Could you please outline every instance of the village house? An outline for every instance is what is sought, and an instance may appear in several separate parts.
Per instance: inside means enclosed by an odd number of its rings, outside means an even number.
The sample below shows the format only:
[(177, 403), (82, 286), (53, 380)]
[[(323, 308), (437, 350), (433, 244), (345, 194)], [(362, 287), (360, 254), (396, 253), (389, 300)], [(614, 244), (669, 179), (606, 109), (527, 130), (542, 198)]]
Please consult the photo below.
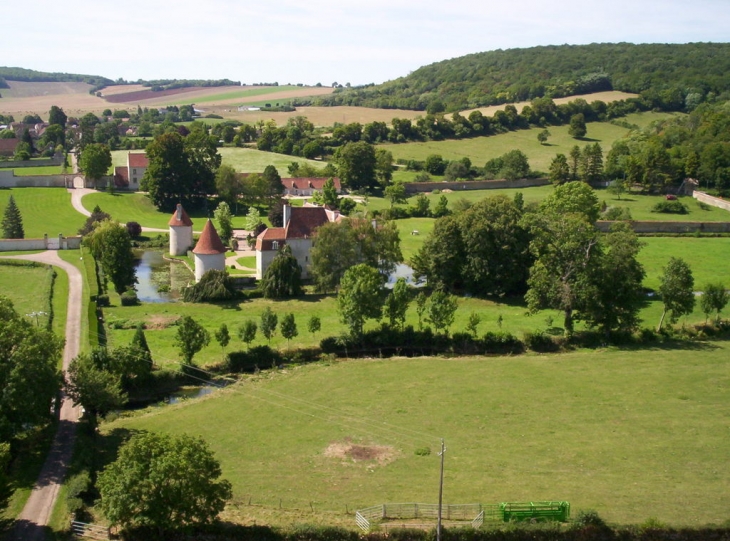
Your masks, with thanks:
[(130, 152), (127, 156), (127, 165), (115, 167), (114, 178), (115, 185), (118, 187), (128, 187), (133, 190), (139, 190), (139, 184), (149, 164), (148, 158), (145, 153), (134, 153)]
[[(284, 186), (284, 195), (297, 196), (312, 196), (316, 192), (321, 192), (325, 183), (329, 178), (282, 178), (281, 181)], [(337, 193), (341, 194), (341, 183), (339, 178), (334, 177), (333, 182)]]
[(339, 221), (341, 217), (339, 212), (313, 205), (306, 204), (301, 207), (284, 206), (283, 227), (266, 229), (256, 238), (256, 259), (257, 279), (261, 279), (281, 247), (286, 244), (291, 248), (292, 253), (302, 268), (302, 278), (308, 277), (309, 254), (312, 247), (316, 229), (325, 223)]
[(0, 139), (0, 156), (7, 157), (13, 157), (17, 146), (21, 140), (14, 138), (11, 139)]

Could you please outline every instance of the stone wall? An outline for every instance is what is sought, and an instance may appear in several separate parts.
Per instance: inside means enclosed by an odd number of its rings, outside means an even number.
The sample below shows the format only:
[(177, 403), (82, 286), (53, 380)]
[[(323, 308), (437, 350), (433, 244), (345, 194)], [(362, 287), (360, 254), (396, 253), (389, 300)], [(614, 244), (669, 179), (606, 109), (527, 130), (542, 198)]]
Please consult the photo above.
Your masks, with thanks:
[(481, 190), (511, 188), (524, 188), (538, 186), (542, 186), (550, 184), (548, 178), (539, 178), (535, 179), (521, 179), (513, 181), (503, 180), (470, 181), (452, 182), (436, 182), (404, 183), (406, 193), (430, 192), (436, 189), (442, 190), (447, 189), (454, 191)]
[(82, 237), (78, 236), (68, 237), (59, 234), (58, 236), (49, 238), (46, 234), (44, 238), (36, 239), (0, 239), (0, 252), (25, 251), (57, 249), (78, 249), (81, 245)]
[[(629, 224), (636, 233), (667, 233), (671, 234), (692, 233), (730, 233), (730, 222), (671, 222), (649, 221), (630, 221)], [(600, 231), (607, 232), (614, 222), (608, 221), (598, 221), (596, 225)]]
[(725, 200), (721, 198), (715, 197), (700, 191), (693, 191), (692, 196), (699, 201), (725, 210), (730, 212), (730, 201)]
[(72, 174), (21, 176), (16, 176), (12, 170), (0, 170), (0, 188), (41, 187), (74, 187), (79, 188), (88, 187), (93, 188), (93, 182), (85, 180), (83, 176), (79, 174)]

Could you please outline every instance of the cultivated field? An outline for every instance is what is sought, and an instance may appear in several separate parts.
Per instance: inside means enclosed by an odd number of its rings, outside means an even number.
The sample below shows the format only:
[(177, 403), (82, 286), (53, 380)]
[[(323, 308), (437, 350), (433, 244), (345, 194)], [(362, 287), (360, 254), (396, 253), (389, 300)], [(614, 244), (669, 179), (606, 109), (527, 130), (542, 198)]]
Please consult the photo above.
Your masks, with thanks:
[(46, 119), (51, 106), (56, 105), (63, 108), (65, 113), (70, 116), (80, 116), (88, 112), (94, 112), (99, 113), (107, 107), (105, 101), (88, 93), (91, 86), (85, 83), (31, 83), (8, 81), (10, 89), (0, 89), (0, 113), (11, 114), (19, 121), (24, 115), (35, 113)]
[(223, 517), (247, 523), (287, 525), (293, 522), (340, 524), (355, 529), (353, 510), (386, 502), (437, 502), (440, 438), (446, 439), (444, 503), (461, 503), (566, 499), (574, 510), (593, 509), (612, 523), (640, 523), (651, 517), (673, 525), (698, 525), (724, 522), (728, 516), (723, 496), (730, 482), (730, 455), (726, 453), (730, 348), (723, 341), (677, 347), (636, 350), (609, 349), (558, 355), (452, 359), (436, 358), (345, 361), (290, 368), (256, 377), (199, 400), (151, 410), (136, 417), (102, 425), (108, 443), (139, 429), (203, 436), (222, 463), (223, 475), (234, 484), (234, 500)]

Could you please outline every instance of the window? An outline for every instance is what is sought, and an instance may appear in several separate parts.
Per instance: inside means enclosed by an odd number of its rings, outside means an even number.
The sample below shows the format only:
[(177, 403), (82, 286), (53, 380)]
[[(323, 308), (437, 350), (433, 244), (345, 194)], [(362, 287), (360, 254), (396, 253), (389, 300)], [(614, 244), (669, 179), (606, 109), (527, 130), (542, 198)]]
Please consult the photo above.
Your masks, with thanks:
[(277, 241), (273, 241), (272, 244), (272, 249), (274, 250), (278, 250), (279, 248), (279, 242)]

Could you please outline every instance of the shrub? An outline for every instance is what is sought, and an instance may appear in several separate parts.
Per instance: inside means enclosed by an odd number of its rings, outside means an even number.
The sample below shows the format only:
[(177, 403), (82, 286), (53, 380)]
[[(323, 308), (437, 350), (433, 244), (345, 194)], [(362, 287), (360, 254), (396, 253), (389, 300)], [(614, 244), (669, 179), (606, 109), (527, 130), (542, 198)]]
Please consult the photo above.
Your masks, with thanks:
[(107, 294), (101, 294), (96, 296), (96, 302), (98, 307), (106, 307), (110, 306), (110, 302), (109, 297)]
[(610, 207), (604, 212), (602, 217), (604, 220), (615, 221), (628, 221), (632, 220), (632, 216), (628, 207)]
[(279, 352), (271, 348), (267, 345), (260, 345), (245, 351), (230, 352), (227, 356), (227, 368), (232, 372), (237, 372), (252, 373), (258, 370), (263, 369), (271, 368), (282, 364), (284, 360)]
[(140, 237), (142, 233), (142, 227), (139, 223), (132, 221), (126, 223), (126, 227), (129, 235), (132, 239), (136, 239)]
[(123, 293), (120, 296), (122, 306), (134, 306), (140, 303), (139, 302), (136, 291), (132, 289), (128, 289)]
[(532, 332), (525, 332), (523, 338), (524, 345), (531, 350), (537, 352), (554, 352), (559, 350), (559, 344), (554, 341), (552, 337), (541, 331), (536, 331)]
[(676, 200), (666, 200), (656, 203), (652, 208), (652, 212), (661, 213), (683, 214), (687, 214), (689, 210), (688, 206)]
[(497, 353), (518, 354), (524, 352), (525, 346), (520, 340), (510, 333), (506, 332), (492, 332), (490, 331), (485, 334), (481, 340), (483, 349), (487, 353)]
[(199, 282), (182, 290), (182, 297), (185, 302), (196, 302), (194, 303), (228, 300), (234, 298), (236, 295), (232, 280), (226, 271), (211, 269), (204, 274)]

